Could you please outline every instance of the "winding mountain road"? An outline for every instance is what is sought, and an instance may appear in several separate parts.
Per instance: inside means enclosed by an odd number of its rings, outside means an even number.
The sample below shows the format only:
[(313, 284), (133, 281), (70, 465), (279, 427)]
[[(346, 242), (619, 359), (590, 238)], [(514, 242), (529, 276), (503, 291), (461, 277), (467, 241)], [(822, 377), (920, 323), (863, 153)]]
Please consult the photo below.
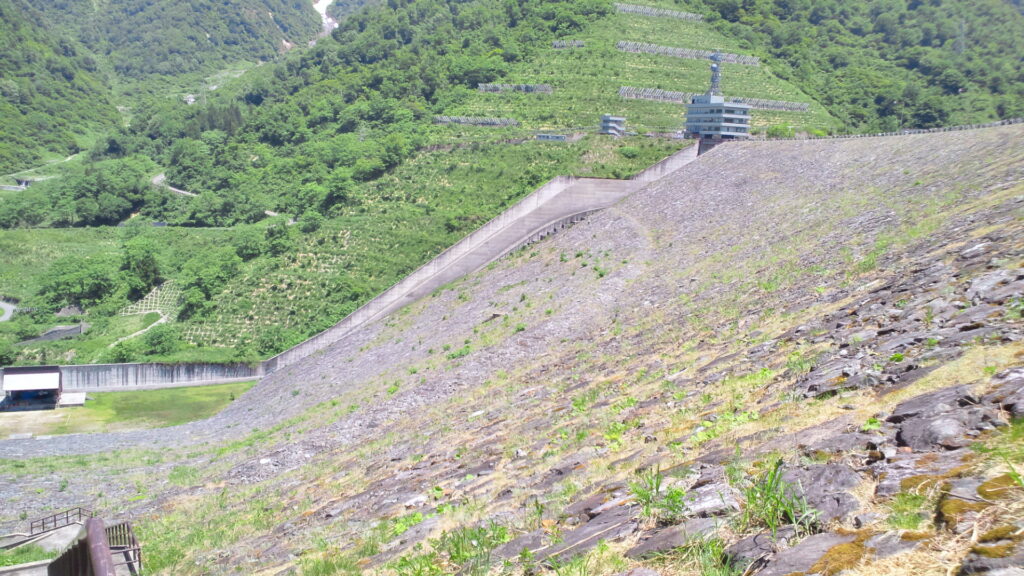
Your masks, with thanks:
[(15, 305), (2, 301), (0, 301), (0, 322), (2, 322), (10, 320), (17, 308)]
[(50, 161), (43, 165), (18, 171), (3, 175), (0, 175), (0, 177), (14, 177), (18, 175), (48, 167), (57, 164), (69, 162), (81, 153), (77, 153), (60, 160)]

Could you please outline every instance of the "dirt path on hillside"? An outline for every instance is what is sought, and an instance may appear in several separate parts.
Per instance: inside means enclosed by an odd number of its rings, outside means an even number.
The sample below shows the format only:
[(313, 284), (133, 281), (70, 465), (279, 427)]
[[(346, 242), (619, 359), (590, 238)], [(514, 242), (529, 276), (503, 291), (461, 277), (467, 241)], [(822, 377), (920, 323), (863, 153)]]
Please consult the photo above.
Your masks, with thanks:
[(170, 318), (162, 312), (156, 311), (160, 316), (160, 318), (152, 324), (143, 329), (126, 336), (119, 338), (109, 345), (108, 348), (113, 348), (118, 344), (122, 342), (139, 336), (147, 332), (157, 326), (166, 323)]
[(166, 183), (166, 177), (165, 173), (161, 173), (154, 176), (151, 180), (151, 184), (155, 186), (165, 188), (177, 194), (185, 196), (194, 197), (198, 194), (173, 187)]

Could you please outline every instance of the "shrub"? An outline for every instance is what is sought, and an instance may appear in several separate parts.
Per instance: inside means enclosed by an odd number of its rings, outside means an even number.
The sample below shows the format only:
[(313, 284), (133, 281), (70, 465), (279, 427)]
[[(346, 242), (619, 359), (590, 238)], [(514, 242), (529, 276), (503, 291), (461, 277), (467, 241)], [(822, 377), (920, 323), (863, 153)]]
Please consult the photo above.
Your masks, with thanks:
[(815, 522), (817, 512), (809, 507), (802, 496), (797, 495), (798, 488), (782, 480), (782, 459), (774, 461), (772, 468), (743, 488), (744, 504), (742, 512), (737, 518), (739, 531), (745, 531), (754, 527), (767, 527), (774, 537), (779, 527), (791, 523), (798, 531), (809, 532)]
[(686, 490), (675, 486), (662, 490), (664, 478), (658, 467), (653, 470), (640, 471), (635, 480), (629, 482), (629, 489), (641, 507), (641, 515), (645, 517), (658, 520), (664, 523), (673, 523), (681, 519), (686, 509), (685, 502)]
[(702, 576), (738, 576), (744, 573), (742, 568), (733, 566), (725, 552), (725, 543), (719, 538), (712, 537), (705, 539), (696, 538), (685, 543), (678, 551), (684, 562), (696, 570)]
[(170, 324), (162, 324), (152, 328), (143, 336), (143, 343), (146, 349), (146, 354), (157, 355), (169, 355), (179, 350), (183, 343), (179, 329), (175, 326)]
[(768, 128), (766, 132), (767, 137), (772, 138), (790, 138), (794, 137), (794, 130), (791, 126), (779, 125), (775, 125)]
[(618, 149), (618, 153), (624, 157), (628, 159), (632, 159), (638, 157), (640, 154), (640, 150), (635, 147), (629, 146), (625, 146)]
[(447, 557), (448, 562), (459, 567), (458, 574), (486, 574), (490, 563), (491, 553), (496, 547), (508, 541), (511, 537), (508, 531), (504, 526), (492, 522), (485, 525), (474, 527), (464, 527), (450, 532), (446, 532), (439, 538), (430, 541), (434, 550)]

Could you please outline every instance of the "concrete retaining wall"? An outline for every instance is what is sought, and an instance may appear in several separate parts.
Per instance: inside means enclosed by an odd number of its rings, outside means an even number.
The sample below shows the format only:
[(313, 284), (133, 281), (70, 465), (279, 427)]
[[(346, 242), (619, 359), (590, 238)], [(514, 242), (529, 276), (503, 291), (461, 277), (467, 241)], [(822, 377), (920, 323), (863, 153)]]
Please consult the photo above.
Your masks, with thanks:
[(22, 345), (43, 342), (55, 341), (80, 335), (85, 333), (88, 329), (89, 325), (85, 323), (81, 323), (76, 325), (62, 326), (54, 327), (38, 337), (17, 343)]
[(501, 256), (567, 225), (579, 217), (603, 208), (645, 184), (657, 180), (696, 159), (696, 147), (690, 146), (627, 180), (609, 180), (560, 176), (554, 178), (478, 229), (330, 328), (264, 362), (264, 372), (268, 374), (300, 360), (334, 343), (359, 326), (396, 310), (456, 279), (475, 271)]
[(240, 364), (157, 364), (134, 363), (128, 364), (82, 365), (60, 366), (64, 391), (108, 391), (186, 386), (235, 382), (258, 379), (263, 375), (262, 366), (252, 366)]
[[(576, 178), (569, 176), (557, 176), (481, 227), (434, 258), (330, 328), (264, 362), (264, 372), (269, 373), (295, 362), (337, 341), (356, 327), (403, 305), (411, 292), (443, 270), (452, 267), (456, 262), (472, 252), (492, 236), (553, 198), (576, 182)], [(467, 269), (457, 275), (461, 276), (473, 270)], [(431, 287), (431, 291), (448, 281)]]

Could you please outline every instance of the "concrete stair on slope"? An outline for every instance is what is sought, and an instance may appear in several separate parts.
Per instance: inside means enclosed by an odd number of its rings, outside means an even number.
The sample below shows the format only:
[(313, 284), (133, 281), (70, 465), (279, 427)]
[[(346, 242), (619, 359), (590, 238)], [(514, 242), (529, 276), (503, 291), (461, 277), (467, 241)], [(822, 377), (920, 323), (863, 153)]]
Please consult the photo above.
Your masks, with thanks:
[(0, 549), (10, 550), (27, 545), (36, 545), (48, 551), (57, 551), (64, 548), (79, 537), (84, 526), (80, 523), (75, 523), (53, 530), (33, 535), (19, 534), (13, 534), (0, 537)]

